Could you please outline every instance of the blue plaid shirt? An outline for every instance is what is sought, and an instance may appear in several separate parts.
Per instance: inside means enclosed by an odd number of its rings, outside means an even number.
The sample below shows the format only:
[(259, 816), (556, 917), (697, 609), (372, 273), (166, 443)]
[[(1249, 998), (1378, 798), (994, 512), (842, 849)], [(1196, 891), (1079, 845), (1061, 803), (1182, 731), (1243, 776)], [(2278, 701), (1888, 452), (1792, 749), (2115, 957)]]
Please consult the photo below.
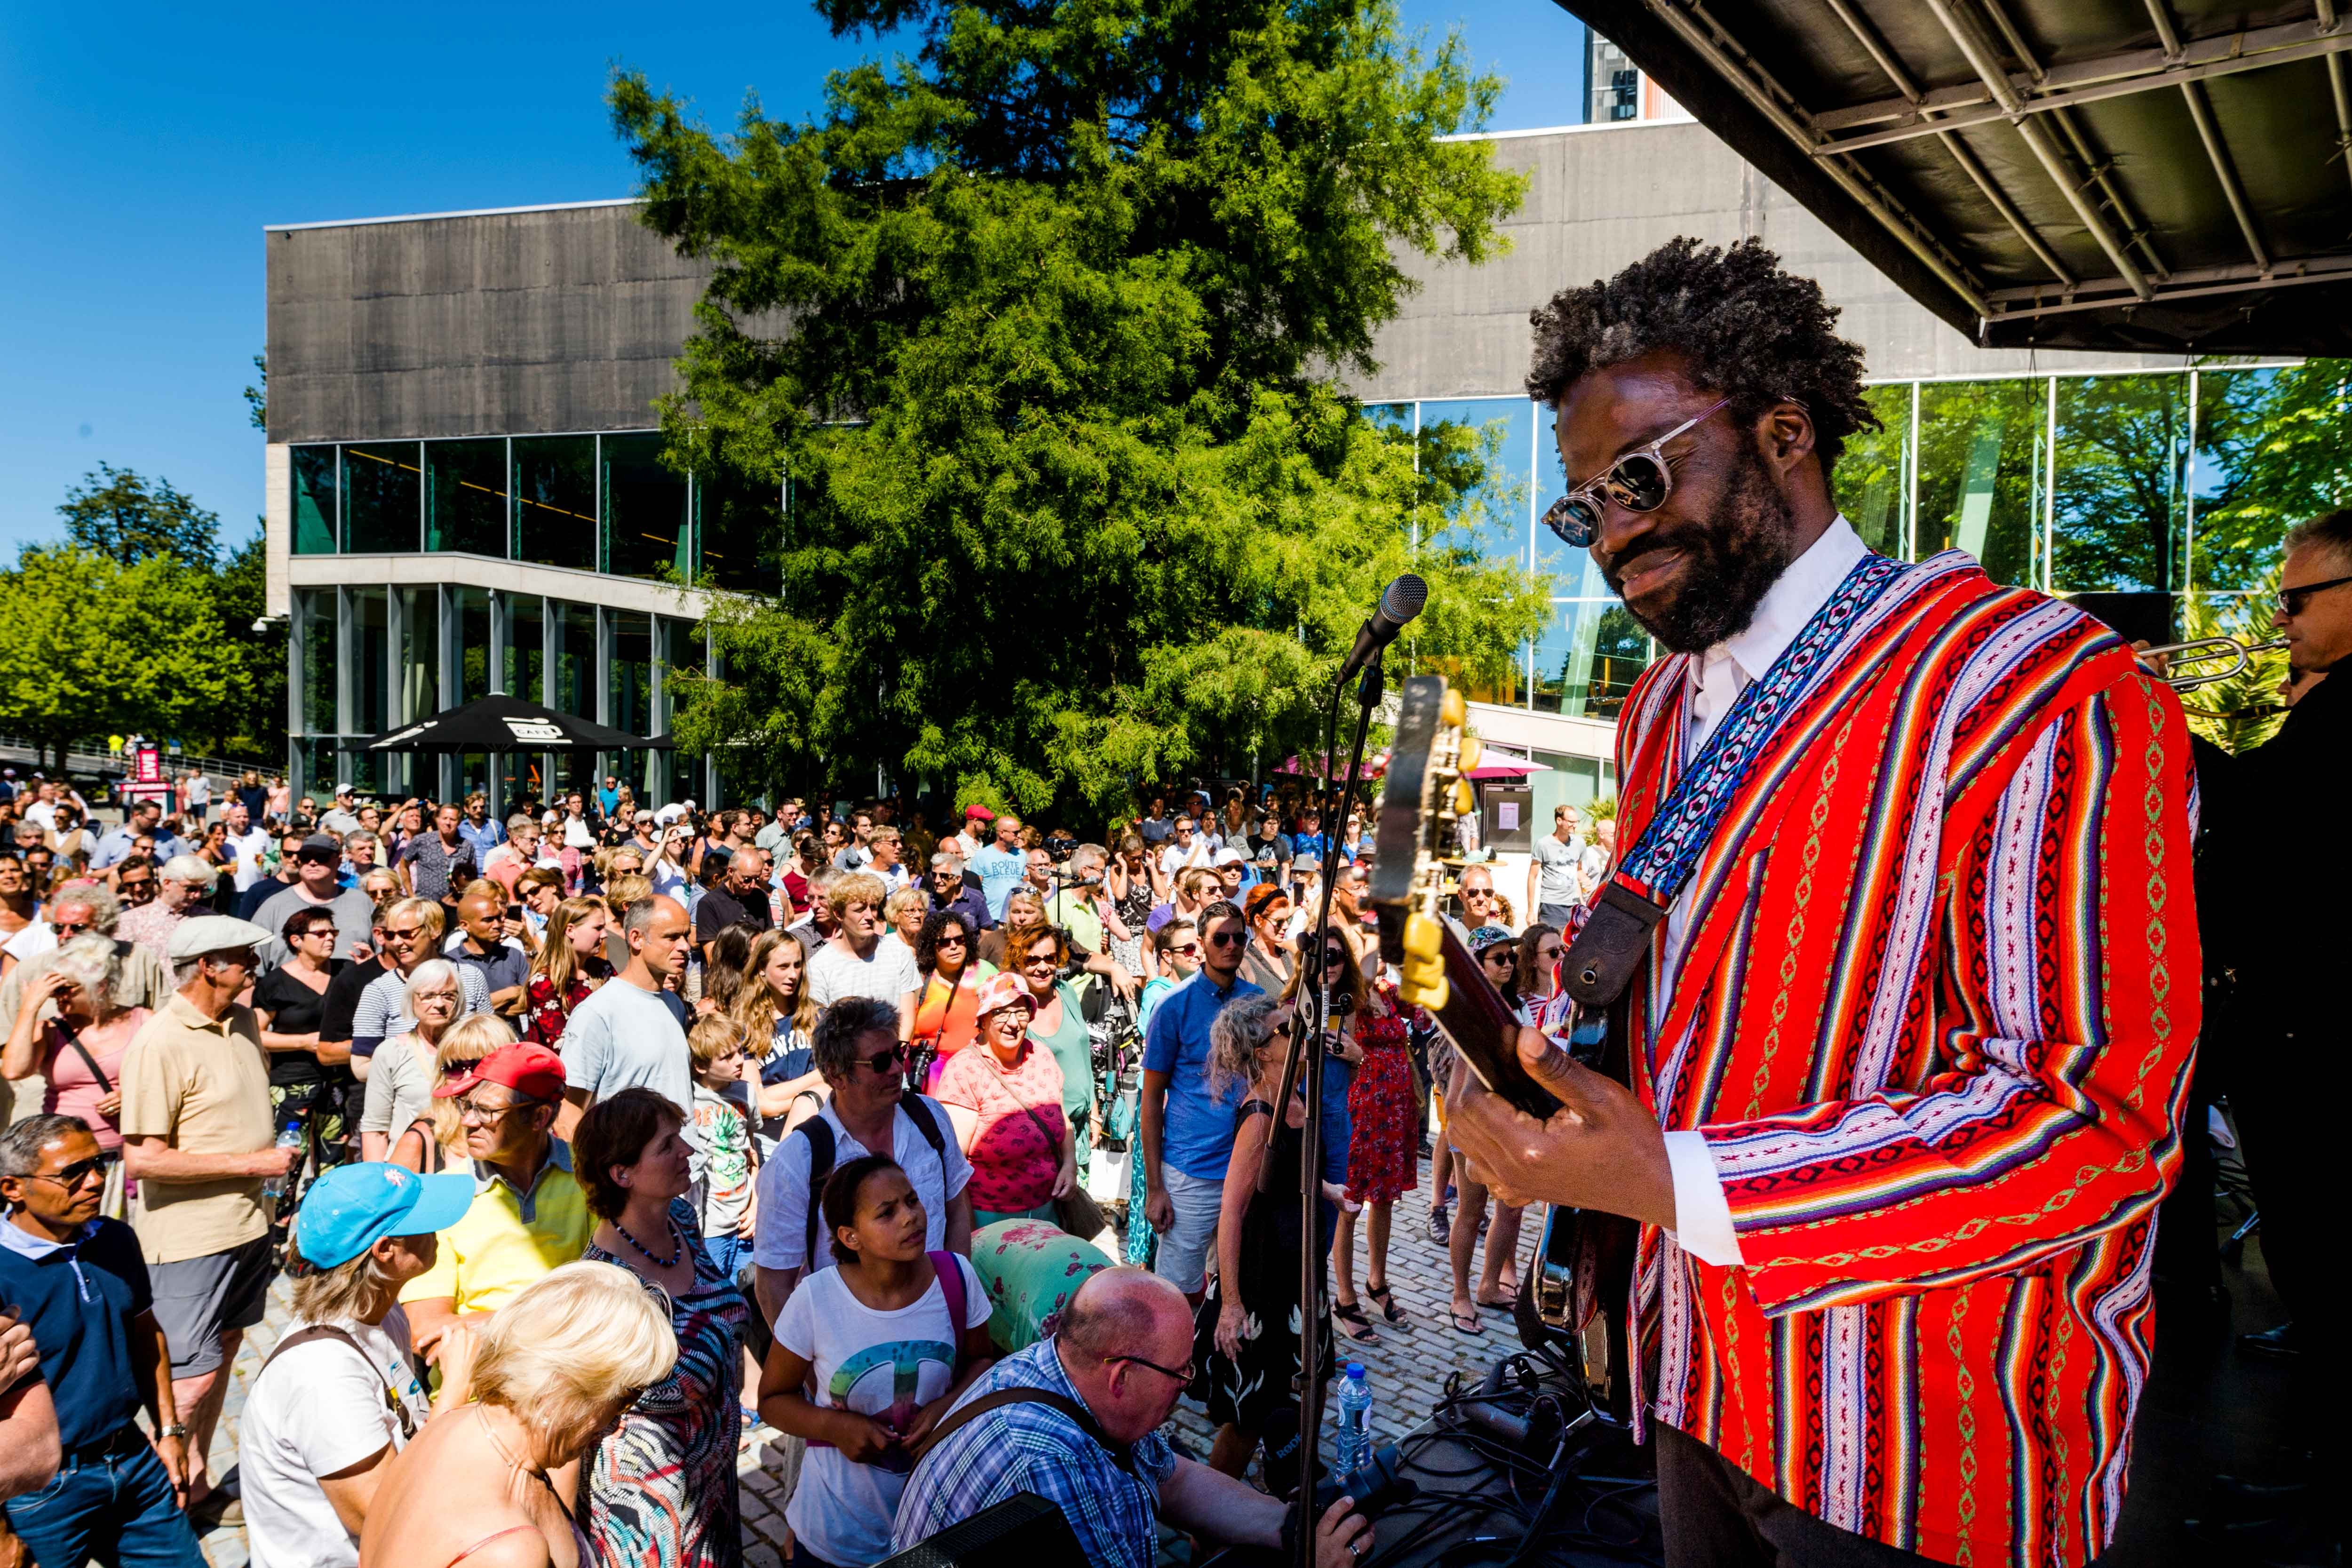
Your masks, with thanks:
[[(910, 1476), (898, 1510), (892, 1549), (898, 1552), (1021, 1492), (1032, 1492), (1057, 1507), (1071, 1523), (1088, 1563), (1151, 1568), (1156, 1556), (1159, 1489), (1173, 1472), (1177, 1457), (1159, 1432), (1147, 1436), (1133, 1447), (1134, 1476), (1120, 1469), (1110, 1455), (1062, 1414), (1042, 1405), (1016, 1404), (992, 1411), (955, 1432), (924, 1458)], [(958, 1405), (999, 1389), (1033, 1386), (1084, 1402), (1060, 1363), (1054, 1339), (1046, 1339), (1000, 1361), (968, 1391)]]

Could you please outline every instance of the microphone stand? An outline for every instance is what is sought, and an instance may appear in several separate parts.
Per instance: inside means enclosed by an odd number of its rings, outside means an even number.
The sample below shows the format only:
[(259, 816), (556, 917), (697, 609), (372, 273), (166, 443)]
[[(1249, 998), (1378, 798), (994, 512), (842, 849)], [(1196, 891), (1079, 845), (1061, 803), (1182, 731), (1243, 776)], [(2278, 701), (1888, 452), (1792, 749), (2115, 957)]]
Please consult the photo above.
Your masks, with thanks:
[[(1261, 1194), (1270, 1189), (1272, 1146), (1303, 1069), (1307, 1107), (1301, 1142), (1301, 1254), (1299, 1363), (1300, 1518), (1297, 1533), (1297, 1568), (1314, 1568), (1315, 1541), (1313, 1512), (1325, 1385), (1318, 1370), (1323, 1343), (1324, 1316), (1320, 1201), (1321, 1092), (1326, 1055), (1323, 1044), (1333, 986), (1320, 972), (1311, 990), (1312, 1026), (1294, 1029), (1276, 1101), (1276, 1124), (1270, 1129), (1255, 1186)], [(1380, 658), (1366, 664), (1357, 686), (1358, 715), (1339, 807), (1341, 817), (1353, 805), (1370, 721), (1385, 690)], [(1338, 877), (1339, 840), (1334, 837), (1315, 919), (1308, 931), (1319, 964)], [(1327, 719), (1328, 732), (1335, 738), (1342, 681), (1334, 686)]]

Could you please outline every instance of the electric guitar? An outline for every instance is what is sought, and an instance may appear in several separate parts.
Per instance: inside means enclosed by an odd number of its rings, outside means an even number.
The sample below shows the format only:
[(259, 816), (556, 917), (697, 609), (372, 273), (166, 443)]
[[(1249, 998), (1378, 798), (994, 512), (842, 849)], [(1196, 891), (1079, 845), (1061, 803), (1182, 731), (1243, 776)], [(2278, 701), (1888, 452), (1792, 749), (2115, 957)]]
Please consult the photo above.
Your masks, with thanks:
[[(1402, 687), (1379, 820), (1370, 893), (1379, 921), (1383, 958), (1399, 968), (1399, 999), (1426, 1009), (1483, 1085), (1538, 1121), (1548, 1121), (1561, 1103), (1526, 1071), (1516, 1052), (1520, 1021), (1439, 909), (1452, 890), (1444, 858), (1463, 820), (1475, 806), (1466, 775), (1477, 763), (1480, 742), (1465, 733), (1466, 700), (1439, 676), (1409, 679)], [(1573, 1333), (1580, 1330), (1629, 1254), (1634, 1226), (1621, 1216), (1553, 1206), (1528, 1286), (1535, 1313), (1549, 1328)]]

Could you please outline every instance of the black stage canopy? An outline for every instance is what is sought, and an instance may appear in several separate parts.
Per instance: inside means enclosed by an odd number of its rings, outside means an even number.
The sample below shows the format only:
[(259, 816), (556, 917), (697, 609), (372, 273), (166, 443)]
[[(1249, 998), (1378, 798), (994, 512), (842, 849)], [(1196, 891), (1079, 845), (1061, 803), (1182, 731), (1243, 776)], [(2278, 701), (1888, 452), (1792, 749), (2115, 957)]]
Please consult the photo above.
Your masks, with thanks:
[(1623, 51), (1680, 103), (1934, 312), (1979, 343), (2168, 353), (2338, 355), (2352, 353), (2352, 100), (2347, 79), (2352, 20), (2334, 0), (2231, 5), (2208, 0), (1559, 0)]
[(509, 695), (492, 695), (396, 729), (363, 742), (359, 749), (368, 752), (594, 752), (674, 748), (675, 742), (667, 737), (639, 737)]

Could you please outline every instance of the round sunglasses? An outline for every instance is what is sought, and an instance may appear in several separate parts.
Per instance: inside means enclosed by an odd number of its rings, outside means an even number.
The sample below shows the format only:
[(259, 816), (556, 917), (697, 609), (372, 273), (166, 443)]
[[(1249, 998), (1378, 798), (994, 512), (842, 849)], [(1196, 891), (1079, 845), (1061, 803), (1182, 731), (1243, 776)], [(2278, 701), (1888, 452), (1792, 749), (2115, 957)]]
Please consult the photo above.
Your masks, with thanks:
[(1632, 512), (1651, 512), (1664, 504), (1673, 489), (1672, 466), (1661, 449), (1728, 405), (1730, 398), (1723, 398), (1644, 447), (1620, 456), (1603, 472), (1559, 498), (1543, 512), (1542, 522), (1571, 548), (1588, 548), (1599, 534), (1606, 502), (1612, 502)]

